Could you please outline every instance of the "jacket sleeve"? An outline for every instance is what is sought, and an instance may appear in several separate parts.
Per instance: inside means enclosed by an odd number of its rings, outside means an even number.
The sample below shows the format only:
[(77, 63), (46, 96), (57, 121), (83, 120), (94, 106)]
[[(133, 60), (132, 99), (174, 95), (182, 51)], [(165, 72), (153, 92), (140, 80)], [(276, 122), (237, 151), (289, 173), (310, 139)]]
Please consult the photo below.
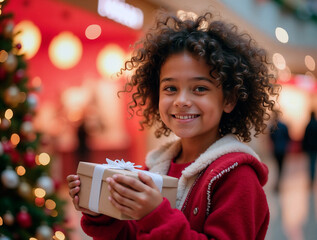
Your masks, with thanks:
[(208, 239), (204, 234), (197, 233), (196, 231), (192, 230), (188, 221), (184, 214), (178, 209), (172, 209), (167, 199), (164, 199), (161, 205), (157, 208), (154, 211), (137, 222), (139, 227), (138, 235), (137, 239), (144, 240), (153, 240), (170, 239), (168, 240), (177, 239), (186, 239), (190, 240), (197, 239)]
[(224, 240), (235, 239), (243, 240), (254, 239), (264, 239), (266, 234), (269, 221), (269, 210), (265, 193), (256, 173), (251, 166), (245, 165), (241, 165), (222, 177), (216, 182), (214, 187), (211, 202), (211, 212), (205, 223), (204, 232), (214, 239), (220, 239)]
[(172, 209), (168, 200), (164, 198), (163, 202), (151, 213), (140, 220), (136, 221), (132, 220), (126, 221), (122, 221), (103, 215), (96, 217), (94, 217), (84, 214), (81, 220), (82, 230), (89, 236), (93, 237), (94, 240), (103, 240), (126, 239), (151, 240), (174, 239), (199, 239), (190, 237), (182, 238), (178, 237), (187, 235), (182, 232), (192, 232), (196, 235), (200, 235), (200, 239), (208, 239), (204, 234), (199, 234), (191, 229), (188, 221), (182, 212), (176, 209)]
[(89, 236), (93, 237), (94, 240), (105, 240), (126, 239), (130, 239), (132, 240), (136, 238), (136, 226), (135, 221), (122, 221), (109, 217), (105, 215), (101, 215), (97, 217), (95, 217), (85, 214), (83, 214), (81, 221), (81, 226), (84, 232)]

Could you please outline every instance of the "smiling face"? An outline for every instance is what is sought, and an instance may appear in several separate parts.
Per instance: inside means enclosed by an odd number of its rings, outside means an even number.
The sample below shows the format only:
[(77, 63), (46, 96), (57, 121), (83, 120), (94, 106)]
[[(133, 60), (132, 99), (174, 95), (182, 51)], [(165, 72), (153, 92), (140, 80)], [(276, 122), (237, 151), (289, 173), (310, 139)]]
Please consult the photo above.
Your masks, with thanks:
[(211, 68), (206, 63), (204, 59), (197, 59), (187, 52), (183, 52), (169, 56), (161, 68), (160, 76), (159, 112), (162, 120), (168, 128), (172, 130), (178, 137), (185, 139), (189, 139), (201, 141), (214, 142), (219, 138), (219, 132), (218, 130), (221, 117), (223, 112), (231, 112), (235, 105), (225, 102), (222, 89), (213, 78), (209, 74)]

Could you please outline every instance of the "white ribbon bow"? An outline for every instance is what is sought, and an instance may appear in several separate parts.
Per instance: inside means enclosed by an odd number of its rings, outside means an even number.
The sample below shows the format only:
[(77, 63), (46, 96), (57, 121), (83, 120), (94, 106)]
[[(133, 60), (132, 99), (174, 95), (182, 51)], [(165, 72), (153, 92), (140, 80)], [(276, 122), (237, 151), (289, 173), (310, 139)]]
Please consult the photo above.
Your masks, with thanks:
[(131, 161), (126, 162), (122, 159), (120, 160), (116, 160), (114, 161), (107, 158), (106, 159), (107, 164), (102, 164), (104, 165), (108, 165), (107, 169), (108, 168), (115, 169), (119, 169), (133, 171), (137, 170), (134, 168), (142, 168), (142, 166), (140, 165), (136, 165), (134, 166), (135, 163), (129, 162)]
[(135, 168), (142, 168), (142, 166), (140, 165), (133, 165), (136, 163), (129, 162), (125, 162), (123, 159), (114, 161), (107, 158), (106, 157), (107, 164), (97, 164), (94, 169), (94, 172), (92, 178), (92, 182), (89, 200), (89, 209), (92, 211), (99, 213), (99, 203), (102, 180), (103, 174), (106, 169), (115, 169), (126, 170), (134, 172), (142, 172), (147, 175), (151, 177), (153, 181), (160, 191), (161, 192), (162, 191), (163, 183), (163, 179), (161, 175), (147, 171), (140, 170)]

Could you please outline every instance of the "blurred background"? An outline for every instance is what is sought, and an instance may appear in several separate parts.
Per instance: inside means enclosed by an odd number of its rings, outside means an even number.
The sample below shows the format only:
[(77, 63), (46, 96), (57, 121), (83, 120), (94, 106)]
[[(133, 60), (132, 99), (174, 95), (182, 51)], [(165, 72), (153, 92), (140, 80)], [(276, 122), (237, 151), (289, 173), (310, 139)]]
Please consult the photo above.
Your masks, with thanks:
[[(10, 23), (11, 29), (1, 28), (5, 31), (22, 32), (16, 36), (16, 41), (21, 43), (22, 47), (19, 54), (24, 54), (27, 67), (28, 84), (34, 90), (29, 101), (36, 113), (32, 121), (32, 130), (41, 133), (41, 151), (52, 155), (51, 178), (60, 183), (57, 193), (69, 203), (66, 209), (67, 225), (74, 230), (68, 235), (71, 240), (88, 239), (79, 227), (80, 213), (76, 213), (69, 201), (65, 178), (71, 173), (75, 173), (79, 161), (104, 162), (106, 157), (113, 159), (122, 159), (143, 165), (146, 153), (168, 139), (155, 139), (152, 128), (139, 132), (138, 117), (130, 119), (126, 105), (128, 100), (124, 95), (118, 100), (116, 93), (124, 85), (124, 77), (118, 78), (114, 75), (130, 55), (133, 43), (144, 35), (153, 22), (156, 11), (161, 8), (178, 13), (185, 12), (196, 15), (208, 10), (213, 12), (220, 18), (236, 24), (241, 30), (249, 33), (259, 45), (267, 50), (269, 58), (278, 69), (278, 80), (282, 87), (279, 104), (282, 115), (278, 116), (283, 127), (278, 127), (283, 133), (270, 134), (270, 122), (267, 134), (252, 140), (250, 144), (270, 168), (269, 181), (265, 187), (270, 206), (271, 218), (267, 239), (292, 239), (296, 240), (317, 239), (317, 223), (316, 219), (317, 189), (313, 173), (315, 170), (316, 150), (303, 148), (303, 143), (306, 127), (314, 118), (312, 112), (317, 112), (317, 71), (316, 67), (317, 55), (317, 0), (195, 0), (44, 0), (9, 0), (2, 10), (2, 15), (11, 11), (14, 15)], [(317, 135), (310, 136), (310, 145), (317, 144)], [(7, 97), (13, 101), (15, 92)], [(7, 69), (13, 66), (7, 63)]]

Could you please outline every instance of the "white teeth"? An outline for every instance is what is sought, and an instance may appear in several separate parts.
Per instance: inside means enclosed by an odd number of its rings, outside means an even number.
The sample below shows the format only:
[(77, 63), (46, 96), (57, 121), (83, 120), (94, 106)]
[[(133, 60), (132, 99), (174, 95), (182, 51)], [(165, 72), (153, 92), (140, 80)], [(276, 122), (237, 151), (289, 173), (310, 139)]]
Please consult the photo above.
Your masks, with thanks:
[(175, 118), (184, 120), (188, 119), (192, 119), (197, 117), (199, 115), (175, 115), (174, 114)]

